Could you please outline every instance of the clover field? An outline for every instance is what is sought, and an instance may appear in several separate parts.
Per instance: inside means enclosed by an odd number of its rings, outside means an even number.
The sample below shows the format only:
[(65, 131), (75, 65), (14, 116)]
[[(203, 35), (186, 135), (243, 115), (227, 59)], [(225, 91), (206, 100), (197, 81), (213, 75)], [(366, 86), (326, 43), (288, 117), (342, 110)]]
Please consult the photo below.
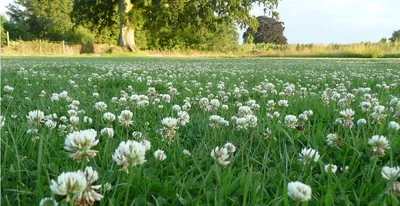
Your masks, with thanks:
[(400, 60), (314, 59), (182, 59), (140, 58), (2, 58), (1, 79), (1, 205), (128, 205), (369, 205), (400, 205)]

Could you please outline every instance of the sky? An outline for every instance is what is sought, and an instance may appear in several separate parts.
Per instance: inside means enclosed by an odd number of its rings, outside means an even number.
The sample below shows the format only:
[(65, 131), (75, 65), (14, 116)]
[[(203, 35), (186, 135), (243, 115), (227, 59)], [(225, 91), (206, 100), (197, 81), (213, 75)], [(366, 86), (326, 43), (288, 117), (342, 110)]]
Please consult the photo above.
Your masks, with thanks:
[[(289, 43), (355, 43), (363, 41), (369, 41), (376, 42), (384, 37), (389, 38), (394, 31), (400, 29), (400, 0), (280, 0), (277, 10), (280, 14), (280, 21), (283, 21), (285, 25), (285, 30), (284, 34), (287, 38)], [(0, 0), (0, 13), (4, 14), (6, 10), (6, 6), (14, 0)], [(260, 7), (255, 7), (251, 12), (252, 15), (258, 16), (263, 15), (263, 9)], [(242, 42), (242, 35), (244, 31), (239, 31), (240, 35), (240, 42)]]

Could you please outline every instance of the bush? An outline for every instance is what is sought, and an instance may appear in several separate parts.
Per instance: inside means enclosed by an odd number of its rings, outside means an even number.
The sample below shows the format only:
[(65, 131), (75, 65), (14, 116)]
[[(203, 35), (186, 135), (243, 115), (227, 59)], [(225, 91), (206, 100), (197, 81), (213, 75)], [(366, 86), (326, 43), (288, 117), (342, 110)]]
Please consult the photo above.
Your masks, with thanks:
[(0, 35), (1, 35), (0, 44), (2, 45), (6, 45), (7, 43), (7, 38), (6, 31), (4, 29), (3, 25), (0, 25), (1, 34)]
[(82, 26), (78, 26), (69, 32), (67, 39), (67, 41), (73, 44), (81, 44), (82, 46), (81, 54), (82, 53), (93, 53), (94, 51), (93, 45), (95, 40), (95, 35), (88, 29)]

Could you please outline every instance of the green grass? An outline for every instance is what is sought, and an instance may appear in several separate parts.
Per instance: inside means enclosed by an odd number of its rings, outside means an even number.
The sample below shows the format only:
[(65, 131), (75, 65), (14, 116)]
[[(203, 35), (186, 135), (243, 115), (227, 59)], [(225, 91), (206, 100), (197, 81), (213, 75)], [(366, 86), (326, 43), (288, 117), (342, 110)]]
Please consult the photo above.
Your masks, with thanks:
[[(50, 190), (51, 180), (55, 180), (63, 172), (76, 171), (90, 165), (100, 174), (96, 185), (112, 184), (110, 190), (99, 189), (104, 198), (95, 205), (122, 205), (125, 201), (134, 205), (293, 205), (297, 204), (287, 194), (287, 183), (294, 181), (299, 181), (312, 187), (312, 199), (304, 204), (313, 205), (400, 205), (399, 197), (387, 192), (393, 182), (381, 178), (382, 166), (400, 166), (400, 131), (388, 130), (389, 121), (400, 121), (393, 116), (398, 108), (388, 103), (395, 97), (400, 98), (400, 61), (395, 59), (382, 60), (338, 59), (225, 59), (119, 58), (15, 58), (2, 58), (1, 83), (1, 115), (6, 117), (5, 124), (1, 131), (1, 205), (37, 205), (43, 197), (53, 197), (61, 204), (67, 204), (64, 196), (53, 194)], [(99, 143), (91, 149), (98, 150), (98, 154), (88, 162), (77, 162), (67, 156), (71, 153), (64, 149), (65, 134), (59, 134), (58, 128), (51, 130), (43, 125), (38, 131), (39, 140), (35, 143), (27, 132), (30, 127), (26, 117), (29, 111), (42, 110), (46, 115), (56, 113), (58, 117), (67, 116), (70, 102), (63, 99), (51, 102), (51, 94), (67, 91), (70, 99), (79, 101), (80, 121), (77, 130), (93, 128), (98, 132)], [(151, 144), (151, 149), (145, 153), (147, 162), (129, 169), (129, 174), (119, 170), (122, 166), (116, 164), (111, 157), (121, 141), (132, 139), (132, 131), (140, 131)], [(186, 98), (191, 103), (190, 120), (186, 126), (180, 126), (171, 145), (164, 142), (157, 130), (162, 128), (161, 120), (166, 117), (177, 117), (177, 112), (171, 109), (174, 104), (183, 105)], [(140, 108), (129, 102), (124, 105), (112, 102), (112, 97), (120, 98), (123, 93), (146, 95), (149, 87), (154, 87), (158, 94), (168, 94), (168, 84), (177, 89), (179, 95), (173, 96), (170, 103), (153, 101), (157, 97), (149, 97), (149, 106)], [(132, 111), (135, 124), (127, 128), (120, 125), (117, 118), (112, 124), (116, 136), (108, 139), (100, 136), (100, 130), (107, 126), (102, 113), (94, 108), (95, 103), (102, 101), (107, 104), (107, 111), (118, 115), (125, 109)], [(386, 107), (387, 117), (379, 124), (372, 124), (370, 113), (363, 113), (359, 105), (363, 98), (363, 92), (353, 93), (353, 89), (371, 88), (370, 94)], [(245, 104), (249, 99), (255, 100), (260, 107), (254, 114), (258, 119), (256, 127), (238, 131), (231, 117), (237, 115), (239, 103)], [(322, 104), (321, 95), (328, 88), (338, 91), (344, 97), (344, 90), (355, 95), (354, 101), (344, 107), (338, 105), (338, 100), (331, 100), (328, 105)], [(223, 146), (227, 141), (236, 145), (236, 152), (229, 156), (230, 165), (221, 166), (210, 155), (213, 148)], [(383, 157), (377, 157), (371, 151), (367, 141), (374, 135), (383, 135), (389, 140), (390, 148)], [(291, 114), (297, 116), (306, 110), (313, 110), (313, 115), (304, 124), (304, 131), (288, 128), (284, 122), (285, 116)], [(205, 111), (200, 108), (199, 101), (201, 97), (216, 98), (228, 106), (228, 110)], [(355, 111), (353, 128), (347, 129), (332, 123), (340, 116), (339, 112), (349, 107)], [(316, 149), (322, 157), (318, 161), (305, 165), (299, 161), (299, 154), (304, 147)], [(267, 119), (267, 101), (287, 99), (290, 107), (284, 108), (276, 105), (274, 110), (280, 113), (279, 117)], [(229, 121), (229, 126), (223, 126), (217, 130), (210, 127), (209, 117), (214, 114), (218, 115)], [(330, 133), (336, 133), (343, 138), (343, 145), (339, 147), (327, 147), (326, 136)], [(325, 172), (323, 166), (330, 163), (342, 167), (349, 166), (349, 170), (345, 173), (339, 169), (335, 174)], [(269, 92), (265, 96), (253, 89), (257, 86), (266, 87), (268, 82), (274, 84), (277, 94)], [(285, 97), (278, 94), (285, 91), (285, 83), (295, 84), (293, 95)], [(158, 149), (164, 150), (167, 157), (164, 161), (157, 161), (152, 154)], [(246, 89), (248, 94), (235, 98), (235, 87)], [(364, 117), (368, 122), (364, 127), (357, 126), (356, 121)], [(2, 89), (7, 85), (12, 86), (15, 90), (9, 95)], [(94, 121), (90, 124), (81, 122), (84, 116), (91, 117)], [(389, 89), (378, 88), (377, 84), (394, 85)], [(181, 152), (186, 148), (192, 154), (189, 158)], [(266, 139), (265, 134), (268, 127), (273, 137)], [(224, 88), (218, 90), (218, 84), (224, 82)], [(42, 90), (46, 92), (46, 97), (39, 97)], [(99, 97), (91, 96), (95, 92), (99, 93)], [(301, 86), (307, 89), (302, 95)], [(228, 97), (226, 101), (221, 100), (223, 95)]]

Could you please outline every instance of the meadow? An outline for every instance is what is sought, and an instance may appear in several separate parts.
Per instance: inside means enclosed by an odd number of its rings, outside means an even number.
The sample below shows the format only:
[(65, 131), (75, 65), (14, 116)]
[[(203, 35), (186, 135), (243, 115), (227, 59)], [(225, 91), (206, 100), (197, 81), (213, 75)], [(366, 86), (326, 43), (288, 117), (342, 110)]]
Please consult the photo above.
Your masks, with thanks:
[(400, 60), (391, 59), (246, 59), (124, 58), (93, 57), (67, 58), (5, 58), (1, 59), (1, 158), (1, 205), (210, 205), (400, 205)]

